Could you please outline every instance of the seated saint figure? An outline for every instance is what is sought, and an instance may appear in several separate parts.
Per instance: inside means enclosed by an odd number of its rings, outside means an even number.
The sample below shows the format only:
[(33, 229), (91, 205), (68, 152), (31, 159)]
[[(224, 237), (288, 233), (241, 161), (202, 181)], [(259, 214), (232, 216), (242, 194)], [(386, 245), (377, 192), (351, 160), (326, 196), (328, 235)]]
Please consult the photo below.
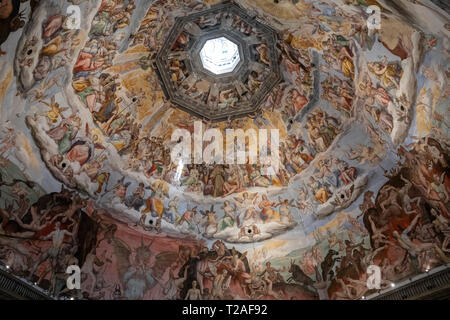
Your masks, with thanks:
[(311, 190), (314, 195), (315, 199), (320, 203), (322, 204), (326, 202), (327, 202), (331, 195), (326, 186), (326, 184), (323, 184), (312, 177), (310, 177), (310, 184)]
[(267, 195), (262, 195), (262, 200), (259, 204), (259, 208), (262, 210), (260, 214), (261, 217), (265, 224), (266, 223), (275, 221), (276, 222), (280, 222), (280, 214), (279, 212), (272, 209), (272, 208), (275, 204), (275, 202), (270, 201), (267, 197)]

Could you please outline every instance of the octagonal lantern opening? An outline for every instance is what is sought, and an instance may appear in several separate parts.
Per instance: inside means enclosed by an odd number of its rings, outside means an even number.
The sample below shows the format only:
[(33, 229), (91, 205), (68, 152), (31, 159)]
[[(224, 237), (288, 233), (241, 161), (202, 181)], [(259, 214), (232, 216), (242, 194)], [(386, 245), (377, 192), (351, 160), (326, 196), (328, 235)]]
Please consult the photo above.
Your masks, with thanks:
[(231, 72), (234, 70), (241, 60), (238, 46), (235, 43), (224, 37), (219, 37), (206, 41), (200, 52), (200, 56), (202, 63), (203, 67), (207, 70), (217, 75), (219, 75)]

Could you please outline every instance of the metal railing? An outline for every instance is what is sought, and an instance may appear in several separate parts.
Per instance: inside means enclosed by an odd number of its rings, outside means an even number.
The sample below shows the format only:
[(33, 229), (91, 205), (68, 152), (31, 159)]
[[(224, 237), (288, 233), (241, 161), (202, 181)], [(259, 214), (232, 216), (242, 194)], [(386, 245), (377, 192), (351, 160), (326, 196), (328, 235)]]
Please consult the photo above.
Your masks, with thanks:
[(450, 296), (450, 265), (444, 265), (428, 272), (414, 277), (397, 284), (395, 288), (367, 297), (368, 300), (401, 300), (426, 299), (431, 296), (432, 296), (433, 292), (440, 291), (446, 291), (446, 296)]
[(12, 274), (0, 268), (0, 291), (1, 295), (9, 297), (12, 299), (21, 300), (52, 300), (52, 298), (39, 290), (28, 284), (22, 280), (16, 277)]

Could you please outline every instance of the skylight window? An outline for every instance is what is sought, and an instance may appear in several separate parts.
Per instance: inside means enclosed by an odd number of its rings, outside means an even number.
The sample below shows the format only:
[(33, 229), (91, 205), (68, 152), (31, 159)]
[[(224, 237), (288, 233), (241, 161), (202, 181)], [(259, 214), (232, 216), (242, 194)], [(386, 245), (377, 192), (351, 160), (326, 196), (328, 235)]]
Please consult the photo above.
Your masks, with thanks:
[(233, 71), (240, 62), (240, 56), (238, 46), (234, 43), (224, 37), (209, 40), (205, 43), (200, 53), (201, 60), (204, 68), (217, 75), (228, 73)]

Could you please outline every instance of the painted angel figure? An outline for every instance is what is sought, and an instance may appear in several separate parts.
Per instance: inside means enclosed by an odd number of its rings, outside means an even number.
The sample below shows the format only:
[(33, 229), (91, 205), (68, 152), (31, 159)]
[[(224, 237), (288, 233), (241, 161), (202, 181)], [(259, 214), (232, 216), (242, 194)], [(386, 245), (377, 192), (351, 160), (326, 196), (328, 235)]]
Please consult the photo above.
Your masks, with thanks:
[(217, 218), (216, 213), (214, 210), (214, 205), (211, 205), (211, 206), (210, 210), (205, 210), (207, 211), (200, 210), (201, 215), (203, 216), (202, 220), (207, 220), (201, 225), (204, 227), (206, 235), (210, 235), (216, 233), (217, 231)]
[(239, 225), (239, 227), (243, 225), (245, 221), (249, 220), (256, 217), (255, 212), (256, 214), (256, 210), (255, 207), (258, 194), (257, 192), (254, 193), (244, 192), (238, 196), (233, 198), (237, 203), (241, 210), (239, 211), (241, 211), (238, 217)]

